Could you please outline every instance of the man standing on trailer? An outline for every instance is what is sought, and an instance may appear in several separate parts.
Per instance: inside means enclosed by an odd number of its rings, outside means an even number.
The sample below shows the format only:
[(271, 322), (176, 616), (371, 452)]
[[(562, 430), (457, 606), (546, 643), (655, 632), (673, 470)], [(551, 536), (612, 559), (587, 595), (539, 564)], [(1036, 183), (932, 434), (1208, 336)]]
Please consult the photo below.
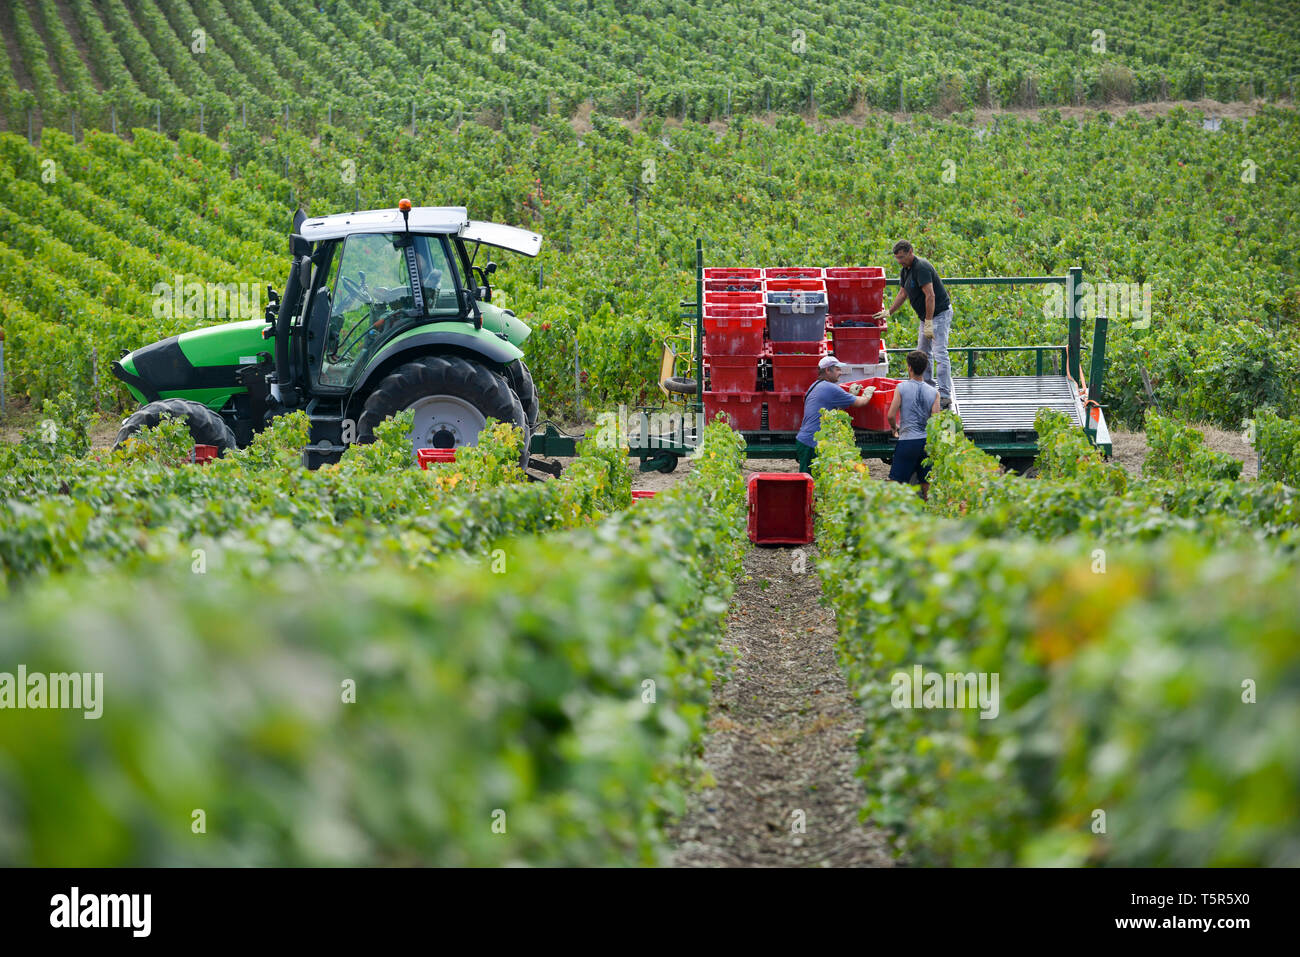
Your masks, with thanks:
[(857, 408), (867, 405), (875, 391), (875, 387), (868, 387), (864, 392), (858, 383), (853, 384), (858, 393), (851, 394), (837, 384), (844, 366), (834, 355), (827, 355), (818, 362), (819, 375), (806, 392), (804, 403), (804, 413), (800, 429), (796, 436), (796, 458), (801, 472), (810, 474), (811, 463), (816, 454), (816, 434), (821, 424), (820, 411), (825, 408), (838, 409)]
[(891, 306), (878, 312), (875, 318), (884, 320), (902, 308), (905, 298), (909, 299), (916, 313), (921, 320), (916, 347), (930, 358), (938, 378), (938, 382), (927, 365), (924, 381), (939, 391), (941, 408), (946, 409), (951, 405), (952, 387), (948, 342), (953, 316), (949, 296), (934, 266), (926, 259), (916, 256), (909, 241), (900, 239), (893, 247), (894, 257), (901, 267), (899, 292)]
[(891, 466), (889, 480), (907, 484), (915, 473), (920, 480), (920, 494), (923, 501), (928, 495), (929, 467), (922, 464), (926, 454), (926, 428), (930, 417), (940, 411), (940, 399), (937, 389), (925, 382), (923, 376), (928, 370), (928, 357), (921, 350), (914, 350), (907, 355), (909, 378), (898, 383), (887, 412), (887, 419), (898, 436)]

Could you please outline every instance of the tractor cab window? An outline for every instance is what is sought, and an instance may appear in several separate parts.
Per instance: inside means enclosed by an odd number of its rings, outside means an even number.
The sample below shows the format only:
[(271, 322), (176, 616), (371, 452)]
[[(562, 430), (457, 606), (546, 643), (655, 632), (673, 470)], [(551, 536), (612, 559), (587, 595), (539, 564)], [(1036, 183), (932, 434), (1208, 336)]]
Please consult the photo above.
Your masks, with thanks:
[(403, 234), (358, 234), (347, 237), (332, 265), (326, 293), (329, 298), (329, 319), (320, 374), (321, 385), (346, 386), (389, 337), (400, 329), (435, 316), (454, 317), (459, 313), (455, 276), (450, 270), (442, 242), (437, 237), (411, 236), (421, 282), (423, 313), (417, 306), (412, 286)]

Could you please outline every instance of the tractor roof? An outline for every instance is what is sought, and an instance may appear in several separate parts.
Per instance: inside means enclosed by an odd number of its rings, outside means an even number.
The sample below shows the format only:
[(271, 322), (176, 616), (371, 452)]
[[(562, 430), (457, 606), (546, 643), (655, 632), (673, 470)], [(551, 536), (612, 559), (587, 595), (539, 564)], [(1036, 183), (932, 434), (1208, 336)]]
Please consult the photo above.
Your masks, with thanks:
[[(469, 242), (478, 242), (535, 257), (540, 250), (542, 238), (539, 234), (507, 225), (469, 220), (466, 207), (411, 207), (409, 215), (409, 228), (412, 233), (456, 235)], [(298, 233), (312, 243), (360, 233), (393, 233), (407, 229), (400, 210), (395, 207), (308, 218), (302, 224)]]

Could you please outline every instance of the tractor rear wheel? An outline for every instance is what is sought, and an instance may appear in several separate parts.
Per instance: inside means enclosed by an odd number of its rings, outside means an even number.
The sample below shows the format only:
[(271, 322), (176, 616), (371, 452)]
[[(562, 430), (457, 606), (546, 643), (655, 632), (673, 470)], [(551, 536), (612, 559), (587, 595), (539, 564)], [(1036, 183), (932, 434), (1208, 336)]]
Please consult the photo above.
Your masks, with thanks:
[(531, 374), (523, 360), (519, 359), (506, 365), (505, 369), (507, 381), (520, 400), (524, 410), (528, 426), (529, 436), (535, 430), (539, 415), (539, 403), (536, 388)]
[(198, 402), (180, 398), (170, 398), (151, 402), (142, 407), (125, 420), (116, 437), (114, 448), (120, 447), (127, 440), (144, 429), (156, 427), (166, 416), (184, 420), (196, 445), (210, 445), (218, 447), (218, 455), (237, 447), (236, 438), (231, 428), (219, 414)]
[[(367, 399), (357, 424), (358, 442), (370, 442), (377, 424), (397, 413), (409, 409), (414, 413), (412, 432), (413, 449), (426, 448), (448, 449), (475, 444), (489, 417), (516, 426), (527, 434), (527, 421), (521, 401), (504, 377), (483, 363), (455, 355), (422, 357), (404, 364), (385, 377)], [(525, 440), (521, 453), (521, 467), (527, 464), (529, 444)]]

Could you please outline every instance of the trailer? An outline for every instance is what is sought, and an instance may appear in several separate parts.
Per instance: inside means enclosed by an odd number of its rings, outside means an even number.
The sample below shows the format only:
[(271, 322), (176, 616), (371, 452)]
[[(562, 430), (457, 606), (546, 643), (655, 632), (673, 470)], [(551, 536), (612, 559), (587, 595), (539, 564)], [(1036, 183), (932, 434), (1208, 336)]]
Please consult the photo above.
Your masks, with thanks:
[[(1039, 408), (1051, 408), (1064, 414), (1108, 457), (1113, 449), (1102, 402), (1108, 319), (1094, 318), (1087, 381), (1082, 376), (1083, 321), (1077, 298), (1083, 279), (1082, 267), (1073, 267), (1063, 276), (944, 277), (944, 287), (987, 286), (1063, 285), (1067, 340), (1065, 344), (948, 346), (953, 375), (952, 409), (961, 419), (964, 433), (976, 446), (1019, 471), (1031, 465), (1039, 451), (1034, 421)], [(659, 385), (669, 402), (657, 408), (640, 408), (625, 416), (617, 425), (642, 471), (670, 472), (695, 451), (705, 420), (704, 318), (705, 268), (702, 241), (697, 239), (695, 251), (695, 296), (680, 303), (687, 328), (664, 343)], [(759, 388), (754, 394), (765, 398), (756, 428), (740, 428), (748, 459), (795, 459), (795, 430), (769, 428), (777, 393)], [(549, 425), (531, 438), (530, 452), (538, 457), (574, 455), (574, 440)], [(978, 374), (980, 357), (1016, 354), (1032, 359), (1033, 375)], [(890, 461), (897, 441), (888, 431), (854, 430), (862, 457)], [(898, 287), (898, 278), (885, 278), (886, 287)], [(905, 375), (900, 355), (897, 360), (898, 378)]]

